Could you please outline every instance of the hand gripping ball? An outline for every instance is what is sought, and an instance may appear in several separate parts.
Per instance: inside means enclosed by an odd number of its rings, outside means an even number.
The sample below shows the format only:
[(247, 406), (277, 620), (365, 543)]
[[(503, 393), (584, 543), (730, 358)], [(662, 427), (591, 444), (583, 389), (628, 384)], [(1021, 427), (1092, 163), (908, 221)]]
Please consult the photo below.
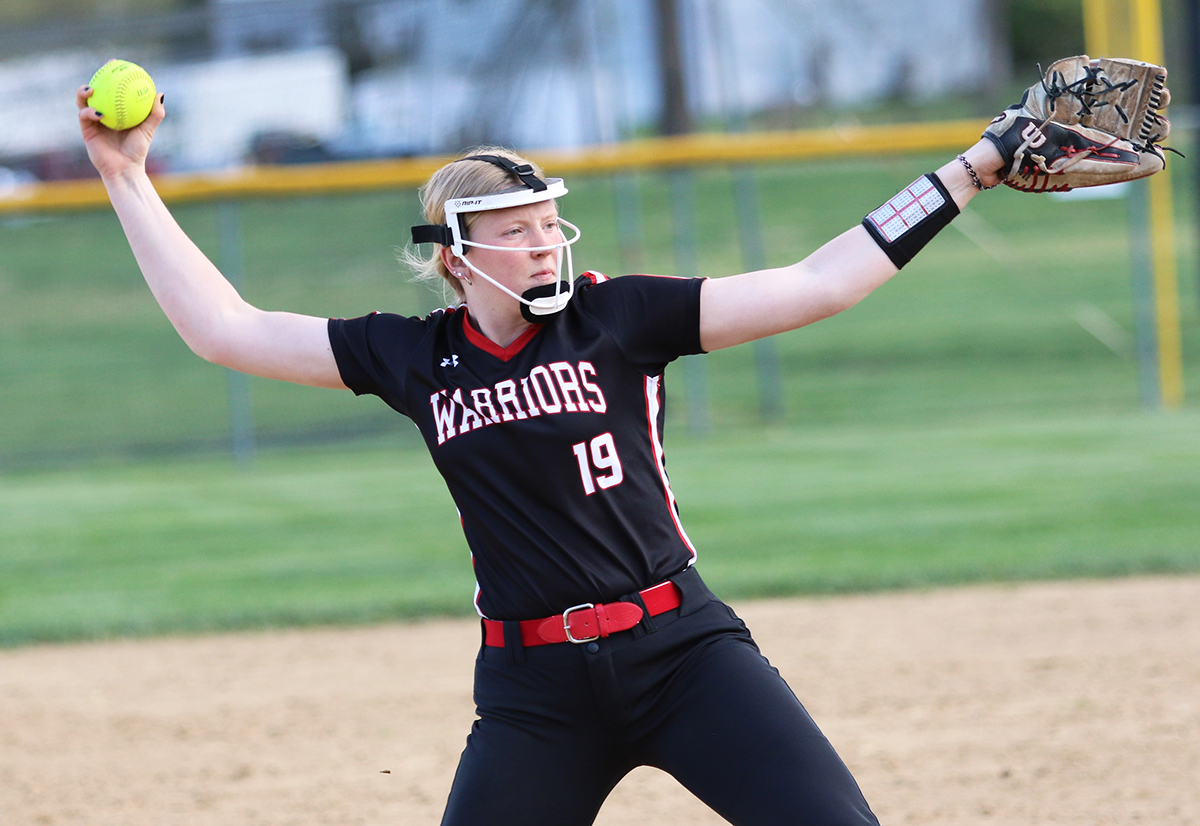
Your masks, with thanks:
[(147, 72), (138, 65), (122, 60), (110, 60), (93, 75), (89, 84), (93, 91), (88, 103), (102, 114), (101, 123), (110, 128), (119, 131), (132, 128), (144, 121), (152, 109), (156, 94), (155, 84)]

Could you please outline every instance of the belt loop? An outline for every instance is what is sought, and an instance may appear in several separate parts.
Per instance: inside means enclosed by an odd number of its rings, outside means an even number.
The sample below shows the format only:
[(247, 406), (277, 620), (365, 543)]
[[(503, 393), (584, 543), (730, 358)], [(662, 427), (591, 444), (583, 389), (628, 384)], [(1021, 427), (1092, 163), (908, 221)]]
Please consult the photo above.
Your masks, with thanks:
[(622, 597), (622, 601), (627, 601), (636, 604), (642, 609), (643, 613), (642, 617), (638, 624), (634, 628), (634, 638), (637, 639), (646, 634), (655, 632), (657, 628), (643, 599), (639, 592), (634, 592), (626, 597)]
[(519, 621), (503, 621), (504, 644), (506, 655), (506, 661), (508, 665), (524, 665), (525, 657)]
[(680, 589), (681, 600), (680, 616), (686, 616), (699, 610), (716, 598), (703, 581), (694, 567), (690, 566), (669, 579)]

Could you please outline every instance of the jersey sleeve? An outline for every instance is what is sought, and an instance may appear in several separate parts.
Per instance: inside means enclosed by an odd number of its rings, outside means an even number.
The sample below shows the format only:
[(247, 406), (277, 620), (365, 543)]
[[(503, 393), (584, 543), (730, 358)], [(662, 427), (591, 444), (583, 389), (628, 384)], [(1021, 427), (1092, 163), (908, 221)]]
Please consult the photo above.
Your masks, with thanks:
[(668, 276), (626, 275), (596, 284), (587, 290), (586, 309), (612, 336), (628, 361), (654, 372), (680, 356), (703, 353), (700, 343), (700, 291), (704, 279)]
[(331, 346), (343, 383), (357, 395), (371, 394), (378, 396), (399, 412), (407, 414), (404, 402), (404, 379), (409, 361), (419, 346), (427, 330), (427, 321), (384, 313), (373, 313), (366, 316), (351, 319), (331, 318), (328, 323), (328, 332)]

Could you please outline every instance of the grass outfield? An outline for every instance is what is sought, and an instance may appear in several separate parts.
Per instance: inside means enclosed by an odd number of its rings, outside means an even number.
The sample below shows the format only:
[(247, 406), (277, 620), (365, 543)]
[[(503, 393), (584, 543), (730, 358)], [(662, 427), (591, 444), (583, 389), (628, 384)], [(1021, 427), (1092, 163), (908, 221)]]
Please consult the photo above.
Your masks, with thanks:
[[(1142, 409), (1134, 350), (1125, 201), (1067, 202), (999, 190), (982, 198), (894, 281), (847, 314), (777, 338), (787, 416), (780, 426), (758, 424), (753, 347), (736, 348), (700, 359), (712, 413), (709, 438), (689, 436), (685, 392), (695, 361), (668, 371), (668, 465), (706, 577), (728, 597), (947, 584), (953, 582), (1200, 570), (1200, 415), (1193, 400), (1181, 414), (1150, 413)], [(259, 432), (267, 444), (308, 439), (308, 447), (264, 450), (251, 469), (237, 469), (221, 448), (228, 441), (227, 373), (188, 354), (144, 290), (111, 214), (91, 213), (62, 218), (0, 221), (0, 635), (0, 644), (291, 623), (346, 622), (470, 611), (471, 573), (454, 508), (410, 426), (373, 399), (255, 380), (252, 391)], [(411, 193), (243, 204), (247, 297), (265, 308), (351, 316), (377, 309), (421, 313), (435, 302), (403, 281), (392, 251), (413, 219)], [(770, 264), (794, 261), (937, 162), (913, 159), (761, 168), (762, 228)], [(695, 176), (700, 275), (740, 270), (727, 173), (707, 172)], [(609, 180), (574, 180), (563, 213), (585, 229), (575, 260), (585, 267), (620, 273)], [(674, 273), (668, 188), (660, 178), (640, 179), (641, 271)], [(1200, 392), (1200, 355), (1191, 236), (1180, 236), (1186, 381), (1193, 398)], [(192, 205), (177, 214), (205, 249), (216, 250), (214, 210)], [(1190, 198), (1180, 185), (1181, 225), (1187, 226)]]
[[(1200, 414), (1112, 414), (936, 426), (822, 426), (729, 434), (719, 439), (671, 439), (669, 464), (687, 530), (699, 549), (701, 571), (721, 595), (736, 597), (941, 585), (965, 582), (1200, 570)], [(180, 460), (0, 476), (0, 644), (149, 633), (333, 622), (469, 613), (473, 579), (452, 504), (422, 448), (389, 440), (364, 449), (280, 452), (266, 455), (248, 472), (221, 460)]]

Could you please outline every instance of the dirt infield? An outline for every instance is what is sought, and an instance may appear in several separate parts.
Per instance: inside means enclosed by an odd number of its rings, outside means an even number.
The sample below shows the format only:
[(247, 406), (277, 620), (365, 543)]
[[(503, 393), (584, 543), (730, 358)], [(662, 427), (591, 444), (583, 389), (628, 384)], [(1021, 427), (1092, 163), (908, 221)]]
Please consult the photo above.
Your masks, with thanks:
[[(975, 587), (928, 592), (758, 602), (734, 605), (853, 769), (884, 824), (1200, 824), (1200, 577)], [(0, 822), (7, 826), (50, 824), (236, 826), (328, 824), (436, 824), (472, 715), (470, 679), (478, 632), (473, 622), (434, 622), (343, 630), (292, 631), (27, 648), (0, 652)], [(600, 813), (600, 824), (702, 824), (723, 822), (658, 771), (642, 769), (625, 779)]]

